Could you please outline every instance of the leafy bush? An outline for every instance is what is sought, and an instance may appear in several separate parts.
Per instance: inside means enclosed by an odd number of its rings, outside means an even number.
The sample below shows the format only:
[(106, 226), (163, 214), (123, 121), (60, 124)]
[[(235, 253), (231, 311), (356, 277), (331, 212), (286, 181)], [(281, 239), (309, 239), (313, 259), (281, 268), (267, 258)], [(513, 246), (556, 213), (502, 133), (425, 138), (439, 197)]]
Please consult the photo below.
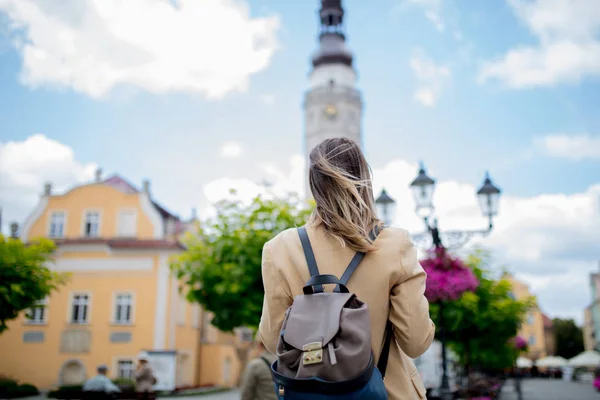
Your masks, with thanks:
[(11, 378), (3, 376), (0, 376), (0, 398), (8, 398), (7, 393), (11, 390), (19, 386), (17, 381)]
[(112, 381), (116, 386), (117, 386), (122, 389), (125, 388), (131, 388), (135, 387), (135, 383), (133, 380), (125, 378), (117, 378)]
[(39, 394), (38, 389), (34, 385), (28, 384), (24, 384), (9, 388), (3, 397), (10, 399), (26, 397), (35, 396)]
[(80, 394), (83, 389), (83, 385), (66, 385), (64, 386), (60, 386), (58, 390), (50, 391), (47, 395), (48, 398), (64, 399), (68, 399), (72, 398), (74, 394)]

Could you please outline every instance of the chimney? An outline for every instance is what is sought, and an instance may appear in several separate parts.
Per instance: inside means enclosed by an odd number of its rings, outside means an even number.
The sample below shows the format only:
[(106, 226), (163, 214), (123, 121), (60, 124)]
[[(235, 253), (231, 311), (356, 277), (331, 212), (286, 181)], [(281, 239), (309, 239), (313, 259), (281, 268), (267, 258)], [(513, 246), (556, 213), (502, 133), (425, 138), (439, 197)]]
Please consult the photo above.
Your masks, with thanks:
[(148, 180), (144, 180), (143, 183), (143, 192), (149, 195), (150, 195), (150, 181)]
[(18, 227), (19, 229), (18, 223), (14, 222), (12, 224), (11, 222), (10, 228), (11, 234), (10, 232), (11, 238), (12, 238), (16, 239), (18, 236)]
[(52, 183), (50, 182), (46, 182), (44, 185), (44, 196), (49, 196), (51, 195), (52, 187)]
[(95, 181), (96, 183), (100, 183), (102, 179), (102, 170), (101, 168), (97, 168), (95, 172)]

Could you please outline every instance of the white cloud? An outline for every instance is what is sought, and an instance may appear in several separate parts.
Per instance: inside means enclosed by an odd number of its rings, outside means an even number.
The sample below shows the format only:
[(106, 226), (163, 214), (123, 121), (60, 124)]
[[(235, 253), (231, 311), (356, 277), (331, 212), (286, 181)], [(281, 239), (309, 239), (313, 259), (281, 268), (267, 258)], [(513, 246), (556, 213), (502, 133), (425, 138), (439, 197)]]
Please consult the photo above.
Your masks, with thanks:
[(442, 93), (444, 87), (451, 76), (451, 72), (448, 66), (438, 65), (420, 49), (417, 49), (411, 58), (409, 63), (416, 76), (419, 85), (414, 94), (414, 99), (425, 106), (434, 106), (437, 102)]
[(516, 15), (540, 42), (534, 46), (522, 46), (509, 50), (502, 58), (484, 63), (478, 79), (482, 82), (491, 79), (498, 79), (510, 87), (517, 88), (536, 86), (549, 86), (560, 83), (578, 83), (586, 77), (600, 76), (600, 10), (597, 0), (508, 0)]
[(549, 156), (574, 160), (580, 160), (587, 159), (600, 160), (600, 136), (594, 136), (587, 134), (570, 135), (568, 134), (554, 134), (537, 139), (534, 144), (538, 148), (545, 152)]
[(443, 5), (442, 0), (404, 0), (401, 4), (401, 6), (415, 6), (422, 7), (425, 11), (425, 16), (439, 32), (444, 32), (446, 27), (443, 18)]
[(269, 93), (271, 94), (265, 94), (260, 97), (262, 102), (266, 105), (269, 106), (273, 105), (275, 103), (276, 99), (276, 96), (277, 95)]
[(210, 99), (218, 99), (232, 92), (243, 92), (247, 90), (250, 76), (266, 69), (278, 47), (276, 35), (280, 24), (277, 17), (251, 17), (248, 2), (244, 0), (179, 0), (175, 5), (163, 0), (82, 0), (63, 2), (32, 0), (0, 0), (0, 10), (6, 13), (17, 38), (14, 43), (23, 58), (21, 81), (30, 87), (45, 86), (67, 87), (95, 98), (103, 97), (118, 86), (133, 86), (153, 93), (182, 92), (200, 93)]
[(221, 156), (225, 158), (235, 158), (239, 157), (242, 153), (243, 150), (240, 144), (236, 142), (232, 141), (228, 141), (223, 144), (221, 148)]
[[(52, 183), (54, 192), (69, 189), (72, 185), (92, 179), (97, 166), (92, 163), (84, 164), (76, 160), (72, 148), (56, 141), (48, 138), (42, 134), (36, 134), (31, 136), (24, 141), (0, 143), (0, 205), (3, 209), (3, 215), (13, 221), (21, 223), (31, 211), (43, 189), (44, 183), (48, 181)], [(6, 224), (2, 229), (6, 230)]]

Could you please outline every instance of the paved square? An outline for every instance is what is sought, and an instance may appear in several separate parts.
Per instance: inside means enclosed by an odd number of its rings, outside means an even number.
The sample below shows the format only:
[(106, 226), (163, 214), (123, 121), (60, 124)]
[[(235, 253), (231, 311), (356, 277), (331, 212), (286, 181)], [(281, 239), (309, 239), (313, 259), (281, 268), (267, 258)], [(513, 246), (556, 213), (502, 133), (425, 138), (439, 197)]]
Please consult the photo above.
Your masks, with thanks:
[[(591, 383), (572, 382), (568, 382), (560, 380), (538, 379), (524, 379), (522, 382), (522, 400), (600, 400), (600, 393), (596, 392)], [(509, 381), (503, 388), (500, 400), (517, 400), (518, 398), (513, 386), (513, 382)]]

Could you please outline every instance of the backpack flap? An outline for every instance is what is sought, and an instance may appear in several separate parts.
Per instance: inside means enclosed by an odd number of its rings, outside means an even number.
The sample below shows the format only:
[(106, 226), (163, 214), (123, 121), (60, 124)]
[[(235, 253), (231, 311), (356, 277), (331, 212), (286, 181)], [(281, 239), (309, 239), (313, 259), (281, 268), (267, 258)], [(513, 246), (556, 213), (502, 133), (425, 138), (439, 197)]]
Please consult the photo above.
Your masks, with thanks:
[(368, 367), (371, 360), (370, 326), (369, 313), (366, 304), (357, 299), (355, 295), (350, 293), (335, 293), (326, 292), (309, 295), (301, 295), (296, 297), (284, 321), (282, 332), (277, 350), (278, 360), (277, 372), (290, 378), (298, 379), (316, 377), (328, 381), (337, 382), (351, 379), (359, 375)]

